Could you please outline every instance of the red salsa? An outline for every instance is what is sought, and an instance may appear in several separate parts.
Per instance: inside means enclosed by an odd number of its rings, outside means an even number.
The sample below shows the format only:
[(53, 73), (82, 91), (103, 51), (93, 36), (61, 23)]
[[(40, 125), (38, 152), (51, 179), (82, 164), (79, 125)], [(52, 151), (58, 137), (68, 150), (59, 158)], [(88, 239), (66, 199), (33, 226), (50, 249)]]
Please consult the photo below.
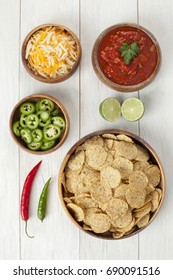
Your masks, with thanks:
[[(98, 59), (100, 67), (105, 76), (112, 81), (118, 84), (123, 85), (135, 85), (140, 83), (146, 80), (153, 72), (156, 67), (158, 57), (157, 52), (156, 46), (148, 35), (144, 32), (134, 27), (125, 26), (110, 31), (102, 40), (99, 46), (98, 51)], [(131, 61), (129, 65), (126, 64), (123, 57), (121, 57), (121, 53), (120, 49), (123, 43), (128, 43), (129, 45), (137, 41), (138, 46), (140, 50), (139, 54), (133, 59)]]

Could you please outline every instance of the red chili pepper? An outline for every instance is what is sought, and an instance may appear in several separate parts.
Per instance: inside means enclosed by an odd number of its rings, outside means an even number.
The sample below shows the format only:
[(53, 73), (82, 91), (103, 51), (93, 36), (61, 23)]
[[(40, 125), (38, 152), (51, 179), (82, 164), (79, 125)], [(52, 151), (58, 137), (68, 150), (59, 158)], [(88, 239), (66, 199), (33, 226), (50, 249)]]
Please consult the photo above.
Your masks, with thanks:
[(26, 222), (25, 225), (25, 232), (28, 237), (32, 238), (35, 236), (29, 236), (27, 232), (27, 221), (29, 218), (29, 213), (28, 215), (29, 209), (30, 195), (33, 181), (40, 165), (42, 161), (40, 161), (29, 173), (26, 178), (24, 184), (22, 193), (21, 198), (20, 210), (22, 219), (23, 220)]

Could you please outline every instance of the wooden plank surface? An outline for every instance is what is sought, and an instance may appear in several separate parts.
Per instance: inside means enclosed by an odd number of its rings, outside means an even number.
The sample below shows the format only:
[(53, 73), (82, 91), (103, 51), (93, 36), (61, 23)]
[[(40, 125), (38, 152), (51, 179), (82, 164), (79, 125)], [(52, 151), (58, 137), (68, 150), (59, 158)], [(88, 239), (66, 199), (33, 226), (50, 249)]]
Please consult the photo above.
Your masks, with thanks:
[[(35, 93), (47, 93), (54, 96), (62, 102), (69, 112), (71, 127), (69, 135), (64, 145), (57, 151), (49, 155), (41, 156), (30, 156), (28, 153), (21, 151), (20, 155), (21, 169), (21, 188), (25, 177), (32, 166), (42, 158), (43, 162), (38, 174), (36, 182), (34, 186), (31, 198), (31, 218), (29, 224), (29, 231), (36, 236), (32, 241), (25, 237), (23, 221), (21, 228), (21, 259), (79, 259), (79, 244), (78, 231), (68, 219), (62, 208), (58, 197), (57, 186), (59, 168), (63, 158), (72, 144), (79, 139), (79, 127), (78, 123), (79, 117), (78, 106), (79, 94), (79, 70), (68, 80), (59, 84), (46, 84), (38, 82), (28, 75), (21, 64), (20, 79), (20, 98)], [(79, 33), (79, 0), (64, 0), (62, 5), (59, 1), (54, 0), (48, 1), (36, 0), (23, 0), (21, 8), (21, 43), (26, 35), (26, 34), (36, 26), (45, 23), (59, 23), (68, 26), (77, 34)], [(36, 216), (37, 204), (42, 187), (49, 177), (53, 178), (50, 188), (48, 215), (42, 224)]]
[(4, 0), (0, 2), (0, 11), (1, 39), (3, 43), (0, 44), (1, 61), (0, 74), (1, 91), (0, 114), (1, 147), (0, 150), (0, 175), (1, 180), (0, 193), (0, 259), (18, 259), (20, 256), (19, 211), (19, 148), (14, 144), (9, 131), (9, 117), (12, 109), (19, 98), (19, 33), (20, 11), (20, 1), (7, 0), (7, 1)]
[[(172, 183), (172, 160), (173, 156), (172, 147), (172, 97), (173, 55), (167, 48), (172, 45), (172, 27), (169, 21), (173, 13), (173, 1), (169, 0), (94, 0), (65, 0), (61, 1), (53, 0), (0, 0), (0, 16), (2, 44), (0, 44), (1, 62), (0, 72), (1, 90), (0, 117), (0, 131), (3, 132), (2, 137), (0, 164), (1, 185), (0, 198), (0, 259), (116, 259), (173, 259), (173, 248), (172, 237), (173, 233), (172, 218), (173, 206), (171, 198), (173, 194)], [(162, 161), (165, 168), (167, 183), (167, 190), (165, 202), (156, 220), (144, 231), (140, 234), (128, 239), (120, 241), (105, 241), (94, 238), (79, 231), (70, 221), (62, 208), (58, 197), (57, 184), (59, 168), (64, 157), (71, 146), (81, 137), (91, 132), (105, 128), (120, 128), (139, 134), (155, 149)], [(106, 28), (120, 22), (138, 22), (152, 32), (158, 40), (161, 46), (163, 59), (159, 75), (151, 85), (137, 93), (126, 94), (113, 91), (100, 82), (94, 73), (91, 62), (91, 54), (93, 45), (98, 35)], [(59, 150), (49, 155), (41, 156), (31, 155), (19, 149), (13, 141), (9, 133), (8, 122), (11, 111), (14, 105), (22, 98), (33, 93), (46, 93), (54, 96), (64, 104), (70, 114), (71, 128), (67, 140)], [(68, 26), (80, 37), (83, 50), (82, 61), (80, 67), (72, 77), (62, 83), (49, 85), (34, 80), (25, 70), (21, 62), (20, 53), (21, 44), (29, 31), (43, 23), (58, 23)], [(99, 115), (98, 106), (104, 99), (111, 96), (117, 98), (121, 102), (128, 97), (139, 96), (145, 105), (145, 114), (139, 123), (130, 123), (121, 118), (115, 123), (107, 123)], [(28, 225), (28, 232), (35, 235), (33, 240), (28, 239), (24, 233), (24, 224), (19, 217), (19, 200), (25, 178), (30, 170), (41, 158), (43, 161), (34, 184), (31, 197), (30, 212), (30, 219)], [(40, 223), (36, 216), (37, 204), (42, 187), (49, 177), (53, 178), (50, 188), (47, 217), (44, 222)]]
[[(171, 0), (165, 1), (159, 0), (148, 1), (150, 0), (139, 0), (139, 23), (149, 29), (157, 38), (160, 44), (162, 52), (162, 63), (160, 72), (157, 78), (151, 85), (141, 91), (141, 98), (144, 102), (146, 107), (146, 112), (141, 121), (141, 127), (140, 134), (155, 150), (161, 159), (165, 169), (167, 188), (165, 200), (162, 208), (157, 218), (146, 231), (140, 234), (140, 259), (173, 259), (173, 245), (172, 241), (173, 227), (172, 219), (173, 207), (172, 199), (173, 195), (172, 180), (172, 161), (173, 157), (172, 142), (173, 133), (172, 126), (173, 113), (172, 106), (173, 94), (172, 96), (173, 56), (170, 52), (168, 55), (168, 46), (173, 45), (172, 31), (172, 27), (169, 21), (172, 17), (173, 13), (173, 3)], [(154, 11), (150, 17), (152, 11)]]

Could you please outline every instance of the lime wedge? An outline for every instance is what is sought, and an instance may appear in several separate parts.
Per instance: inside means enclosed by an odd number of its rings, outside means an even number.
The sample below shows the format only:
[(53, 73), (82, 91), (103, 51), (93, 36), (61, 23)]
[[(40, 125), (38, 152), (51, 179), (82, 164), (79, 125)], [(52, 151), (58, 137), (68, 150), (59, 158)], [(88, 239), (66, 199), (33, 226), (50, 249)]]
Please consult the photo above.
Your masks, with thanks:
[(121, 111), (124, 118), (130, 121), (135, 121), (139, 120), (142, 116), (144, 112), (144, 105), (142, 101), (136, 98), (129, 98), (124, 101), (121, 107)]
[(113, 98), (108, 98), (106, 99), (101, 103), (99, 107), (99, 111), (101, 115), (105, 120), (110, 121), (114, 121), (118, 119), (120, 117), (121, 113), (121, 106), (117, 99)]

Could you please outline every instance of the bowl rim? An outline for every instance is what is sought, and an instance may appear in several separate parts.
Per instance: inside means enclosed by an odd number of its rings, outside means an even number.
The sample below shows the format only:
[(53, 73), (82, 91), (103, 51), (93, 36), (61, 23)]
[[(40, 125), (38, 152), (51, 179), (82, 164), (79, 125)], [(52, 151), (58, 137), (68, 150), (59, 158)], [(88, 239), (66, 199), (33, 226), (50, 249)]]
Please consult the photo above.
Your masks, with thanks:
[[(82, 53), (82, 49), (80, 41), (76, 34), (69, 28), (60, 24), (49, 23), (45, 24), (42, 24), (38, 26), (37, 26), (28, 33), (24, 39), (22, 44), (21, 51), (22, 62), (24, 67), (26, 70), (32, 77), (41, 82), (53, 84), (51, 83), (58, 83), (63, 81), (67, 79), (72, 76), (72, 74), (76, 71), (79, 64), (81, 60)], [(78, 54), (77, 59), (74, 64), (71, 70), (65, 75), (61, 77), (53, 78), (45, 78), (38, 74), (37, 76), (32, 69), (29, 66), (26, 59), (25, 60), (26, 47), (29, 40), (33, 34), (39, 30), (50, 26), (55, 27), (60, 29), (64, 29), (71, 34), (75, 41), (77, 46), (77, 52)]]
[[(70, 121), (68, 113), (65, 107), (59, 100), (52, 96), (47, 94), (43, 94), (39, 93), (41, 94), (33, 94), (23, 98), (15, 105), (11, 113), (9, 121), (9, 127), (11, 135), (16, 144), (25, 151), (32, 154), (38, 155), (42, 155), (51, 153), (58, 149), (64, 142), (68, 135), (70, 127)], [(55, 146), (48, 150), (44, 151), (34, 151), (29, 149), (25, 146), (21, 144), (16, 136), (14, 135), (13, 130), (13, 119), (16, 112), (19, 108), (20, 105), (25, 102), (31, 100), (29, 99), (39, 98), (41, 99), (43, 98), (47, 98), (51, 100), (60, 108), (63, 113), (66, 123), (66, 128), (62, 137), (60, 141)]]
[[(138, 24), (134, 23), (129, 23), (125, 22), (123, 23), (119, 23), (111, 26), (102, 31), (97, 38), (94, 44), (92, 51), (92, 56), (91, 58), (93, 67), (95, 72), (98, 77), (104, 84), (113, 89), (122, 92), (132, 92), (137, 91), (145, 87), (151, 83), (154, 80), (158, 73), (160, 69), (162, 59), (162, 55), (160, 46), (155, 36), (146, 28)], [(121, 28), (122, 27), (132, 27), (141, 30), (151, 39), (155, 46), (157, 51), (157, 63), (155, 68), (150, 76), (145, 80), (144, 81), (134, 85), (121, 85), (112, 81), (105, 76), (100, 67), (98, 60), (97, 51), (98, 53), (98, 48), (101, 42), (106, 35), (111, 31), (117, 28)]]
[[(118, 240), (128, 238), (135, 235), (139, 233), (149, 226), (156, 217), (158, 214), (163, 204), (164, 198), (165, 197), (166, 181), (165, 174), (163, 166), (159, 157), (153, 148), (143, 139), (139, 136), (133, 133), (126, 130), (112, 129), (102, 129), (104, 130), (99, 130), (88, 134), (83, 137), (76, 142), (70, 149), (65, 156), (63, 160), (59, 171), (58, 180), (58, 193), (61, 204), (65, 212), (69, 218), (79, 229), (93, 237), (106, 240)], [(142, 228), (140, 228), (126, 236), (121, 237), (116, 239), (112, 237), (102, 236), (96, 234), (96, 233), (84, 230), (82, 226), (75, 220), (67, 208), (66, 205), (65, 201), (63, 199), (63, 191), (64, 189), (62, 185), (61, 177), (64, 171), (66, 165), (70, 157), (74, 152), (78, 146), (85, 142), (88, 139), (94, 136), (105, 134), (106, 133), (111, 133), (116, 135), (119, 134), (124, 134), (130, 137), (135, 141), (139, 142), (140, 144), (146, 148), (156, 161), (160, 169), (161, 175), (161, 180), (160, 184), (162, 185), (162, 197), (159, 205), (157, 209), (149, 221), (147, 225)]]

